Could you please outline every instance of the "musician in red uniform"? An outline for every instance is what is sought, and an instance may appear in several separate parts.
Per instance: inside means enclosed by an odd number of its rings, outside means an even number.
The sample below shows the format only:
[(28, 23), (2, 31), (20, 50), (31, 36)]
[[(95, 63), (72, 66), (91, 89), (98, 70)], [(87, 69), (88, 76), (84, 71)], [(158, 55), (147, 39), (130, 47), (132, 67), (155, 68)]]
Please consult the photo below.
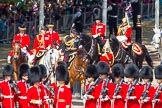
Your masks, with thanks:
[(112, 66), (112, 77), (114, 84), (114, 88), (115, 86), (114, 90), (112, 102), (112, 106), (110, 107), (115, 108), (124, 108), (125, 102), (124, 100), (126, 96), (126, 92), (127, 86), (124, 81), (124, 68), (122, 64), (116, 64)]
[(162, 91), (161, 93), (162, 89), (162, 65), (160, 65), (156, 67), (154, 71), (155, 73), (155, 79), (157, 80), (158, 86), (157, 86), (155, 91), (153, 100), (152, 100), (154, 108), (162, 108)]
[[(22, 24), (19, 28), (20, 33), (16, 34), (13, 39), (12, 43), (12, 47), (14, 47), (15, 43), (15, 42), (19, 42), (21, 44), (21, 48), (22, 52), (24, 52), (28, 57), (29, 59), (30, 55), (31, 54), (32, 54), (30, 50), (28, 50), (28, 49), (30, 45), (30, 36), (27, 34), (25, 34), (26, 27), (23, 25)], [(10, 60), (14, 53), (13, 49), (9, 54), (8, 57), (7, 62), (10, 63), (12, 62)]]
[(21, 64), (19, 68), (19, 72), (20, 74), (19, 75), (20, 81), (17, 82), (17, 85), (19, 89), (18, 99), (19, 107), (22, 108), (28, 108), (27, 95), (28, 86), (27, 81), (28, 81), (29, 69), (30, 71), (29, 65), (24, 63), (25, 64)]
[(55, 104), (55, 108), (71, 108), (72, 100), (72, 93), (70, 88), (68, 88), (66, 84), (68, 84), (69, 79), (68, 68), (63, 65), (58, 65), (56, 68), (56, 79), (58, 82), (58, 87), (56, 89), (55, 94), (55, 98), (54, 100)]
[(127, 18), (123, 18), (122, 20), (122, 24), (120, 25), (119, 25), (117, 34), (117, 38), (121, 43), (122, 41), (122, 44), (124, 48), (128, 46), (126, 45), (130, 45), (132, 41), (131, 38), (132, 32), (132, 28), (128, 23)]
[(43, 106), (44, 108), (48, 108), (53, 107), (53, 102), (51, 101), (54, 101), (50, 99), (51, 92), (50, 89), (48, 82), (49, 83), (47, 79), (46, 80), (47, 76), (47, 71), (46, 67), (42, 64), (39, 65), (39, 66), (41, 70), (41, 81), (40, 86), (42, 90), (43, 96)]
[(129, 84), (127, 86), (126, 92), (127, 90), (127, 92), (125, 100), (125, 107), (130, 108), (140, 108), (140, 106), (138, 100), (140, 99), (141, 93), (141, 89), (139, 88), (141, 88), (139, 84), (137, 84), (139, 76), (139, 70), (137, 66), (135, 64), (131, 63), (132, 64), (128, 64), (125, 68), (125, 77), (126, 77)]
[(105, 37), (106, 29), (106, 25), (102, 23), (100, 18), (96, 18), (96, 24), (94, 24), (92, 25), (92, 29), (91, 33), (94, 38), (95, 38), (97, 42), (100, 46), (100, 48), (99, 55), (101, 53), (102, 49), (103, 45), (104, 47)]
[(92, 85), (97, 77), (98, 76), (97, 73), (97, 69), (95, 65), (88, 65), (86, 70), (86, 74), (85, 75), (88, 82), (88, 84), (86, 86), (84, 98), (85, 98), (85, 107), (83, 108), (96, 108), (97, 97), (97, 93), (95, 92), (97, 92), (95, 86), (97, 85), (94, 85), (94, 88), (93, 90), (89, 92), (89, 90), (93, 85)]
[(33, 66), (35, 67), (31, 67), (30, 70), (29, 77), (29, 81), (31, 86), (28, 90), (27, 94), (27, 98), (29, 107), (27, 108), (41, 108), (42, 106), (43, 95), (42, 90), (40, 86), (40, 83), (41, 75), (39, 66)]
[(51, 43), (52, 44), (50, 45), (55, 44), (59, 46), (60, 46), (60, 38), (58, 32), (54, 31), (53, 30), (53, 26), (55, 25), (51, 24), (48, 24), (47, 27), (48, 27), (48, 31), (46, 31), (46, 35), (49, 35), (50, 37)]
[(4, 79), (1, 83), (0, 81), (0, 89), (1, 93), (0, 91), (0, 96), (2, 104), (2, 108), (15, 108), (15, 96), (14, 98), (15, 93), (13, 88), (11, 88), (10, 81), (11, 81), (11, 77), (13, 74), (13, 72), (14, 70), (12, 65), (9, 64), (5, 66), (3, 71), (3, 75)]
[[(111, 88), (114, 88), (114, 83), (113, 85), (110, 81), (110, 77), (109, 79), (110, 75), (110, 69), (107, 63), (106, 62), (102, 62), (100, 61), (97, 65), (97, 72), (100, 76), (102, 80), (98, 85), (97, 88), (96, 86), (98, 93), (97, 91), (98, 103), (97, 108), (111, 108), (111, 103), (110, 99), (111, 100), (113, 96), (113, 91), (115, 91)], [(103, 90), (104, 92), (106, 88), (107, 90), (106, 89), (107, 93), (103, 92)], [(108, 85), (105, 84), (107, 83)]]
[(33, 48), (33, 52), (35, 55), (41, 50), (49, 49), (51, 44), (50, 37), (50, 36), (45, 34), (46, 31), (45, 28), (41, 28), (40, 34), (36, 35), (35, 39), (34, 40)]

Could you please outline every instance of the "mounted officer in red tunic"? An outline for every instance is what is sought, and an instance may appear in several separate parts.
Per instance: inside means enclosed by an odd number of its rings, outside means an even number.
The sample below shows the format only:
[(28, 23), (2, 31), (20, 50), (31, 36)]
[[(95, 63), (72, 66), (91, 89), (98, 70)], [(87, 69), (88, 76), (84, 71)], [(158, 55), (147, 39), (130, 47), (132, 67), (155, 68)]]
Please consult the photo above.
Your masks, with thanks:
[[(12, 44), (12, 46), (13, 48), (16, 42), (20, 43), (21, 49), (22, 52), (26, 54), (26, 57), (27, 55), (29, 59), (31, 53), (32, 55), (32, 53), (28, 48), (30, 45), (30, 36), (27, 34), (25, 34), (26, 27), (23, 25), (22, 25), (18, 28), (20, 32), (21, 33), (16, 34), (13, 39)], [(7, 60), (8, 63), (11, 63), (10, 59), (12, 59), (10, 58), (14, 55), (14, 51), (12, 50), (9, 54)]]

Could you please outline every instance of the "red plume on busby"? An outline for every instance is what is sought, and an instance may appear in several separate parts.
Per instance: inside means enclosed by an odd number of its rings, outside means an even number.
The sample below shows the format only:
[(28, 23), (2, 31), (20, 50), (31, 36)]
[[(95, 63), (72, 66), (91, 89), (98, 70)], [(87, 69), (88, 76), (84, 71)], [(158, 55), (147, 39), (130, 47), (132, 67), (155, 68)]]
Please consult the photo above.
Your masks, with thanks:
[(156, 67), (154, 71), (155, 73), (155, 78), (158, 79), (162, 79), (162, 65), (160, 65)]
[(140, 76), (142, 79), (147, 78), (145, 79), (150, 79), (152, 82), (153, 78), (153, 72), (151, 67), (149, 66), (143, 66), (141, 69), (140, 74)]
[(124, 75), (125, 73), (125, 77), (130, 78), (138, 79), (139, 77), (139, 69), (135, 64), (131, 63), (132, 64), (129, 64), (126, 66), (124, 71), (125, 71)]
[(30, 68), (29, 79), (30, 84), (32, 85), (37, 82), (40, 82), (41, 78), (41, 71), (39, 66), (35, 66)]
[(109, 75), (110, 73), (110, 69), (107, 63), (103, 61), (99, 61), (101, 62), (98, 62), (97, 67), (97, 73), (100, 74), (105, 74)]
[(47, 70), (45, 66), (46, 65), (41, 64), (37, 65), (40, 67), (41, 77), (42, 78), (46, 78), (47, 76)]
[(119, 77), (124, 78), (124, 66), (121, 64), (118, 63), (112, 66), (112, 77)]
[(21, 80), (23, 75), (28, 75), (29, 73), (30, 68), (28, 64), (24, 63), (22, 63), (19, 67), (19, 77)]
[(60, 66), (59, 64), (56, 68), (56, 80), (59, 81), (65, 81), (65, 84), (68, 84), (69, 80), (69, 77), (68, 70), (65, 66), (60, 64)]
[(12, 76), (14, 71), (14, 69), (12, 65), (10, 64), (6, 64), (8, 65), (4, 66), (3, 72), (3, 76)]
[(85, 76), (87, 77), (91, 77), (96, 79), (98, 77), (97, 73), (97, 69), (95, 65), (91, 64), (87, 66), (86, 72)]

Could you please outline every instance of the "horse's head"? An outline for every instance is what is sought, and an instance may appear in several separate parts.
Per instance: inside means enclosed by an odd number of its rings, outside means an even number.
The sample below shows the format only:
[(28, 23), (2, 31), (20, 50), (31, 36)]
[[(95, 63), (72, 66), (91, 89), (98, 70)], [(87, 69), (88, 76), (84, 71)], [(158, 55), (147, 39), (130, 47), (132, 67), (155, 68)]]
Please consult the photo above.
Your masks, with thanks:
[(13, 54), (14, 59), (20, 58), (19, 57), (21, 53), (21, 48), (20, 44), (21, 46), (20, 41), (15, 42), (15, 43), (14, 47), (13, 45), (14, 55)]
[(112, 50), (118, 48), (119, 46), (119, 42), (116, 37), (117, 36), (111, 35), (109, 39), (110, 46)]

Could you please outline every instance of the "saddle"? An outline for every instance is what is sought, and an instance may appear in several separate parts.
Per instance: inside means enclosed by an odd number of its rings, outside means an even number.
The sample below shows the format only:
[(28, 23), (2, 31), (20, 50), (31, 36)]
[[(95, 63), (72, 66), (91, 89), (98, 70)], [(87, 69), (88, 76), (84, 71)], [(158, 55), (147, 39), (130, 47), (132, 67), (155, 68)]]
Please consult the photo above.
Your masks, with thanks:
[(48, 50), (40, 50), (36, 55), (37, 58), (41, 58), (47, 51)]
[(68, 69), (70, 69), (72, 65), (72, 61), (73, 61), (77, 53), (78, 52), (74, 52), (70, 54), (69, 53), (69, 58), (68, 62), (69, 64)]
[(143, 52), (142, 49), (138, 44), (134, 43), (132, 45), (132, 49), (133, 53), (134, 53), (138, 55), (142, 55)]

